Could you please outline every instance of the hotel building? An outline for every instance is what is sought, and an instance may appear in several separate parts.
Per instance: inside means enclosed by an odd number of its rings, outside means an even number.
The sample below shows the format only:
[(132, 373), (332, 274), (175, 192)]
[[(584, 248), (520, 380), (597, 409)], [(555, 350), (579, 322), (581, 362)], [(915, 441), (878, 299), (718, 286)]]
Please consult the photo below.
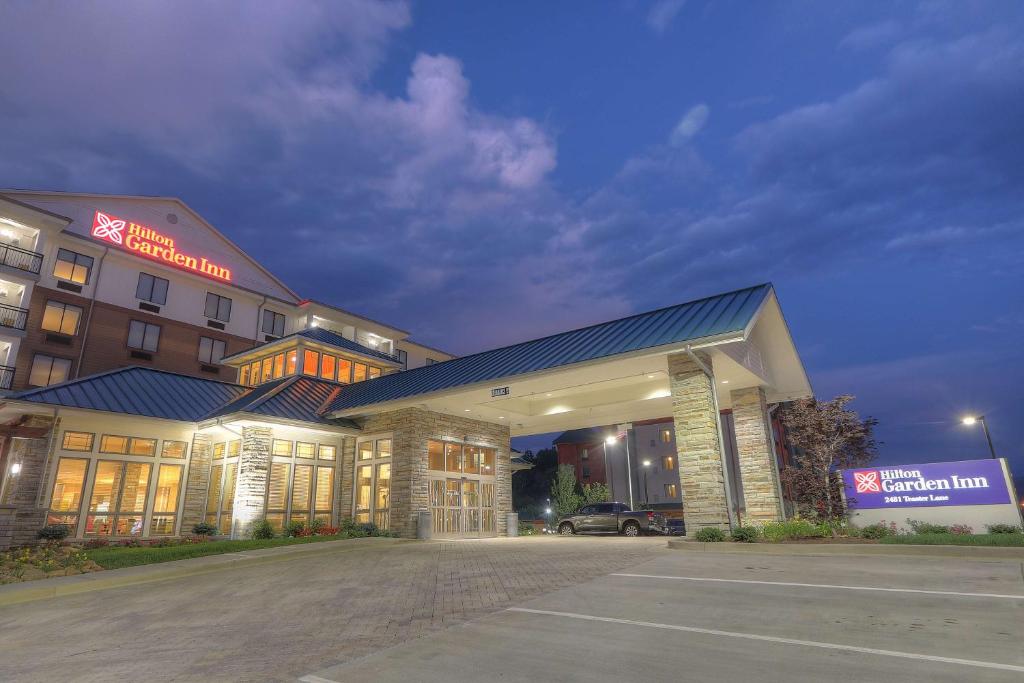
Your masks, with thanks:
[[(768, 404), (810, 394), (809, 386), (771, 285), (761, 285), (461, 358), (418, 344), (402, 330), (296, 294), (178, 199), (2, 190), (0, 204), (0, 387), (7, 395), (0, 402), (0, 545), (28, 542), (44, 523), (68, 523), (75, 538), (179, 536), (201, 520), (213, 523), (226, 535), (245, 537), (258, 519), (280, 526), (290, 520), (369, 521), (411, 538), (420, 531), (455, 537), (505, 535), (511, 508), (510, 436), (672, 416), (681, 497), (691, 529), (735, 523), (740, 489), (747, 517), (778, 518), (783, 508), (768, 422)], [(721, 409), (732, 409), (736, 434), (722, 432)]]

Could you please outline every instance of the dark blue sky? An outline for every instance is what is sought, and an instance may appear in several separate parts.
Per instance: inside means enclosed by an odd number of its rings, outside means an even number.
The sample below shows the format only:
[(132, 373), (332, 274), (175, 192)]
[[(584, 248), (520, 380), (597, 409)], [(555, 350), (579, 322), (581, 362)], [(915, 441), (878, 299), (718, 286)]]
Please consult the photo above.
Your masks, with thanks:
[(0, 19), (0, 186), (180, 196), (300, 292), (412, 329), (423, 342), (464, 353), (767, 280), (773, 281), (819, 397), (853, 392), (858, 410), (878, 418), (885, 462), (984, 457), (983, 436), (955, 422), (965, 412), (987, 413), (998, 448), (1024, 470), (1024, 409), (1020, 406), (1024, 312), (1024, 2), (752, 2), (663, 0), (659, 2), (201, 3), (5, 3)]

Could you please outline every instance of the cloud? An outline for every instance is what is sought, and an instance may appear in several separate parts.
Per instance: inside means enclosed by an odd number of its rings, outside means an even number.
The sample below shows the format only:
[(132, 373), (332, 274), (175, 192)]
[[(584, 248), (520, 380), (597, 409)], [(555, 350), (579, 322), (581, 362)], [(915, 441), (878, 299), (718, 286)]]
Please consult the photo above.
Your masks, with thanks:
[(840, 48), (855, 50), (867, 50), (890, 45), (901, 35), (903, 29), (899, 22), (892, 20), (888, 20), (860, 27), (848, 33), (839, 43)]
[(685, 0), (656, 0), (650, 8), (647, 15), (646, 20), (647, 25), (654, 31), (660, 34), (665, 32), (671, 25), (685, 4)]
[(679, 146), (685, 144), (702, 130), (706, 123), (710, 112), (709, 108), (705, 103), (700, 103), (690, 108), (679, 121), (673, 130), (670, 137), (670, 143), (674, 146)]

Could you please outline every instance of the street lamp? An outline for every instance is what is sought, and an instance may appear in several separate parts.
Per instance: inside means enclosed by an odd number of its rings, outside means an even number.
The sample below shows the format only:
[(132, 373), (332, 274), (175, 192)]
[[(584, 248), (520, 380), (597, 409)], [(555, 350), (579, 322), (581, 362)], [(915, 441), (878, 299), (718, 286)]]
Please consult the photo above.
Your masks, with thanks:
[(645, 501), (645, 505), (649, 505), (649, 496), (648, 481), (647, 479), (648, 475), (648, 471), (651, 465), (651, 461), (649, 459), (645, 459), (641, 462), (644, 469), (644, 481)]
[(985, 436), (989, 447), (991, 458), (996, 459), (997, 458), (984, 414), (978, 416), (966, 416), (962, 418), (962, 424), (969, 426), (972, 426), (978, 422), (982, 424)]
[(551, 530), (551, 517), (552, 513), (551, 502), (550, 498), (547, 498), (546, 501), (547, 506), (545, 509), (545, 514), (548, 519), (548, 525), (547, 523), (549, 533)]

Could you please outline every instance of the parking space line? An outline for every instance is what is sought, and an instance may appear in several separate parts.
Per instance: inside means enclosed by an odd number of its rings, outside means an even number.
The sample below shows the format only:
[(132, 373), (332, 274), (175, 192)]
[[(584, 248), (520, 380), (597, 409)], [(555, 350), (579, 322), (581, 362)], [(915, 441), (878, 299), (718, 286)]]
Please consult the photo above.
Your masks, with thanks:
[(310, 674), (302, 677), (298, 679), (301, 683), (339, 683), (331, 679), (324, 678), (314, 675)]
[(617, 624), (741, 639), (773, 643), (861, 653), (874, 655), (958, 665), (981, 668), (1020, 672), (1024, 672), (1024, 666), (930, 655), (915, 653), (895, 651), (816, 641), (812, 641), (772, 636), (677, 625), (598, 616), (584, 614), (513, 607), (507, 611)]
[(795, 587), (835, 589), (862, 591), (870, 591), (904, 593), (965, 597), (1011, 599), (1024, 600), (1024, 594), (1002, 594), (961, 592), (915, 589), (823, 584), (732, 579), (662, 575), (654, 575), (627, 573), (612, 573), (611, 576), (682, 581), (727, 583)]

